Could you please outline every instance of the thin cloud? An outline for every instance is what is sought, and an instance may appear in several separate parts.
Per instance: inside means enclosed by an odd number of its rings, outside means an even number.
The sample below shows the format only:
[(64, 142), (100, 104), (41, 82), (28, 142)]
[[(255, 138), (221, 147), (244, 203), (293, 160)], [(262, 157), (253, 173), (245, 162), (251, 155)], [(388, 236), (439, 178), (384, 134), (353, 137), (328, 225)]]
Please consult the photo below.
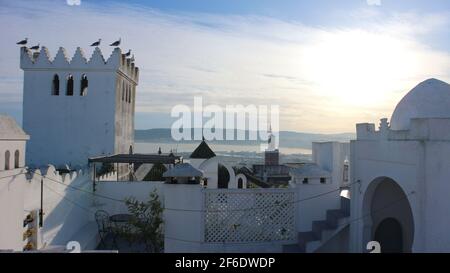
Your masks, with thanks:
[(67, 5), (72, 6), (77, 6), (81, 5), (81, 0), (66, 0)]
[(381, 0), (366, 0), (366, 3), (370, 6), (381, 6)]

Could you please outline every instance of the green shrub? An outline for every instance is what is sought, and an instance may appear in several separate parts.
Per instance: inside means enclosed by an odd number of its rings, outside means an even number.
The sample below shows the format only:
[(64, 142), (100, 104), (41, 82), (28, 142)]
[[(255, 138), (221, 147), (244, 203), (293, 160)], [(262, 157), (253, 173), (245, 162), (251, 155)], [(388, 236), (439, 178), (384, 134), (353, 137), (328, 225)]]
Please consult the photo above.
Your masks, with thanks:
[(157, 194), (156, 189), (150, 193), (149, 200), (145, 202), (139, 201), (133, 197), (125, 199), (129, 213), (133, 216), (131, 222), (130, 236), (132, 240), (144, 242), (146, 249), (146, 251), (155, 253), (156, 252), (162, 252), (164, 243), (163, 230), (163, 220), (162, 216), (163, 212), (163, 208), (158, 194)]

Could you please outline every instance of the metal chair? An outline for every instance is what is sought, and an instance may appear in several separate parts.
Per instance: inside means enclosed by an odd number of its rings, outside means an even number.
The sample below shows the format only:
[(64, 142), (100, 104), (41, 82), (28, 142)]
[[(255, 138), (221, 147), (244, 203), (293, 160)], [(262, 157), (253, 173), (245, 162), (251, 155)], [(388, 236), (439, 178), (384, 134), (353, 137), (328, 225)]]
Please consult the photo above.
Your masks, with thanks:
[(102, 210), (98, 210), (95, 214), (95, 219), (97, 224), (99, 236), (100, 236), (100, 244), (102, 244), (105, 248), (107, 247), (106, 243), (106, 239), (108, 235), (112, 236), (114, 246), (117, 246), (116, 240), (112, 227), (109, 214), (106, 211)]

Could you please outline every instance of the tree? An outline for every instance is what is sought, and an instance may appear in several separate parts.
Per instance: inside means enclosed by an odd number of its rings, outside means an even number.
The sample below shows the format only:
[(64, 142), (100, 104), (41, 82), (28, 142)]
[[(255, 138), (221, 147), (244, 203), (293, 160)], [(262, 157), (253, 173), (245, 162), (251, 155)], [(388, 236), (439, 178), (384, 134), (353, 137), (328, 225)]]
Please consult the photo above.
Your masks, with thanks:
[(145, 202), (136, 200), (133, 196), (125, 200), (129, 213), (132, 215), (130, 236), (134, 241), (138, 240), (144, 242), (147, 252), (162, 252), (164, 243), (163, 230), (163, 217), (162, 219), (163, 208), (158, 194), (157, 194), (156, 189), (150, 193), (149, 200)]

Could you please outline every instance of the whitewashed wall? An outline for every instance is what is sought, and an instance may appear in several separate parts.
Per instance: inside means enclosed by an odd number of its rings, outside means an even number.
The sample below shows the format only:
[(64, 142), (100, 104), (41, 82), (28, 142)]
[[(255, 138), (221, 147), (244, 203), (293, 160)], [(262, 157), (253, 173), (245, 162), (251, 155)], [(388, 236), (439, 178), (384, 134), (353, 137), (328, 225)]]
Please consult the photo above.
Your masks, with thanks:
[[(221, 207), (227, 213), (233, 214), (236, 204), (233, 199), (240, 200), (249, 205), (265, 207), (267, 204), (258, 202), (254, 204), (255, 196), (251, 194), (262, 195), (267, 194), (270, 200), (271, 194), (283, 194), (283, 193), (295, 195), (292, 189), (226, 189), (215, 190), (203, 189), (200, 185), (178, 184), (164, 184), (165, 208), (165, 252), (199, 252), (203, 253), (210, 252), (226, 253), (249, 252), (281, 252), (284, 244), (291, 243), (296, 240), (296, 232), (292, 241), (277, 241), (273, 240), (263, 241), (258, 241), (258, 237), (251, 234), (241, 234), (244, 236), (237, 241), (219, 242), (207, 242), (205, 234), (206, 201), (205, 197), (207, 193), (220, 194), (224, 194), (223, 198), (232, 203), (228, 203), (230, 211), (226, 211), (227, 208)], [(295, 211), (283, 211), (282, 214), (288, 215), (292, 212), (291, 218), (295, 218)], [(233, 223), (222, 223), (226, 226)], [(227, 230), (216, 230), (222, 233)], [(279, 196), (271, 201), (281, 198)], [(252, 217), (251, 212), (248, 217)], [(291, 219), (294, 223), (296, 219)]]
[[(22, 250), (23, 246), (22, 240), (23, 220), (27, 212), (41, 209), (41, 179), (43, 179), (43, 227), (38, 230), (38, 248), (54, 245), (64, 245), (70, 240), (75, 239), (79, 240), (83, 247), (95, 248), (97, 231), (93, 221), (93, 195), (69, 188), (72, 187), (80, 188), (88, 192), (92, 190), (92, 185), (89, 175), (85, 172), (81, 171), (63, 175), (58, 175), (53, 166), (49, 166), (47, 169), (33, 171), (30, 176), (25, 169), (17, 169), (9, 171), (1, 171), (0, 177), (4, 177), (13, 172), (17, 172), (17, 176), (0, 179), (0, 203), (0, 214), (5, 216), (2, 220), (2, 231), (0, 236), (7, 236), (0, 240), (0, 249), (13, 247), (14, 250)], [(80, 230), (85, 231), (79, 234)], [(2, 232), (4, 227), (6, 231)]]
[(204, 197), (202, 193), (202, 186), (197, 184), (164, 184), (165, 212), (164, 210), (165, 239), (164, 244), (165, 252), (202, 252), (202, 243), (204, 240), (204, 214), (202, 210), (204, 209)]
[(338, 142), (312, 142), (312, 160), (322, 168), (331, 172), (332, 176), (332, 181), (336, 183), (337, 186), (343, 186), (343, 182), (344, 162), (347, 157), (348, 161), (350, 157), (350, 143)]
[[(450, 252), (450, 238), (449, 234), (450, 226), (450, 217), (448, 217), (450, 205), (450, 142), (446, 141), (428, 141), (425, 147), (425, 155), (426, 160), (425, 167), (425, 180), (419, 186), (419, 190), (426, 188), (422, 193), (423, 195), (415, 202), (423, 202), (422, 209), (425, 215), (418, 219), (415, 218), (414, 221), (421, 222), (425, 227), (417, 232), (417, 246), (415, 247), (418, 251), (435, 252)], [(447, 134), (450, 140), (450, 127), (447, 127)], [(442, 127), (436, 127), (435, 130), (442, 130)]]
[[(447, 214), (449, 205), (447, 196), (449, 192), (450, 161), (448, 155), (450, 151), (450, 119), (446, 118), (435, 119), (431, 118), (413, 118), (410, 122), (409, 130), (397, 131), (385, 128), (375, 131), (374, 124), (357, 124), (357, 140), (351, 142), (351, 159), (353, 180), (359, 183), (352, 186), (352, 193), (351, 212), (353, 217), (361, 217), (364, 213), (365, 196), (370, 196), (371, 185), (377, 177), (388, 177), (395, 181), (407, 196), (407, 200), (411, 208), (414, 225), (414, 238), (412, 248), (412, 252), (448, 252), (450, 248), (450, 241), (447, 235), (450, 225), (449, 217), (442, 217)], [(351, 251), (360, 252), (370, 238), (371, 222), (355, 221), (351, 226), (350, 235)]]
[(23, 198), (25, 186), (27, 182), (25, 176), (26, 170), (22, 168), (6, 171), (0, 171), (0, 214), (2, 219), (0, 223), (0, 249), (5, 249), (22, 250), (23, 246), (22, 240), (23, 226), (22, 227), (24, 212)]
[[(43, 226), (40, 230), (40, 247), (44, 247), (52, 245), (65, 245), (70, 240), (74, 239), (79, 240), (83, 248), (89, 247), (90, 248), (95, 247), (96, 229), (93, 216), (94, 210), (92, 206), (94, 202), (94, 198), (92, 194), (92, 185), (90, 177), (87, 170), (61, 175), (57, 173), (53, 166), (43, 170), (37, 170), (28, 177), (29, 179), (25, 186), (24, 199), (24, 207), (25, 211), (40, 209), (41, 180), (43, 174), (43, 207), (44, 217)], [(75, 188), (81, 189), (87, 192), (74, 189)], [(81, 229), (83, 232), (79, 233)]]
[[(331, 180), (324, 184), (320, 183), (319, 178), (314, 179), (309, 184), (304, 184), (299, 180), (294, 186), (297, 191), (299, 200), (306, 200), (298, 203), (297, 218), (297, 227), (299, 232), (308, 231), (312, 230), (312, 221), (325, 220), (327, 210), (340, 208), (340, 194), (339, 190), (343, 183), (343, 171), (344, 161), (350, 154), (350, 144), (337, 142), (313, 142), (313, 152), (312, 156), (314, 163), (331, 173)], [(321, 195), (321, 194), (328, 192), (330, 194)], [(321, 197), (311, 198), (318, 195)]]
[(12, 169), (15, 167), (15, 152), (19, 150), (19, 167), (24, 167), (25, 165), (25, 149), (26, 141), (22, 140), (1, 140), (0, 143), (0, 171), (5, 170), (6, 157), (5, 156), (6, 151), (9, 151), (10, 154), (9, 159), (9, 168)]
[[(352, 156), (351, 161), (353, 182), (359, 182), (352, 185), (351, 190), (352, 194), (351, 205), (351, 212), (352, 218), (357, 218), (361, 217), (368, 212), (363, 211), (364, 198), (366, 191), (371, 183), (378, 177), (389, 177), (398, 183), (405, 193), (420, 190), (418, 187), (419, 177), (423, 176), (420, 158), (423, 158), (424, 148), (419, 142), (413, 141), (397, 141), (393, 142), (385, 141), (381, 142), (377, 141), (371, 141), (359, 140), (352, 142)], [(364, 238), (364, 230), (370, 230), (372, 226), (365, 226), (363, 221), (353, 221), (350, 229), (351, 251), (356, 252), (364, 251), (368, 238)], [(416, 202), (410, 202), (411, 207), (415, 221), (415, 247), (417, 247), (420, 242), (418, 234), (422, 233), (418, 220), (420, 211)], [(409, 196), (408, 199), (415, 198), (418, 196)]]
[[(114, 153), (115, 127), (114, 119), (115, 115), (115, 100), (114, 91), (116, 87), (115, 73), (108, 71), (69, 71), (49, 69), (45, 70), (24, 70), (23, 118), (23, 128), (31, 137), (27, 146), (27, 166), (40, 166), (49, 163), (59, 167), (64, 164), (75, 166), (87, 164), (87, 158), (91, 156)], [(89, 81), (88, 95), (84, 96), (79, 96), (79, 82), (83, 73), (87, 74)], [(51, 96), (53, 76), (56, 72), (60, 78), (60, 96)], [(65, 96), (66, 84), (66, 78), (71, 73), (74, 78), (74, 96)]]

